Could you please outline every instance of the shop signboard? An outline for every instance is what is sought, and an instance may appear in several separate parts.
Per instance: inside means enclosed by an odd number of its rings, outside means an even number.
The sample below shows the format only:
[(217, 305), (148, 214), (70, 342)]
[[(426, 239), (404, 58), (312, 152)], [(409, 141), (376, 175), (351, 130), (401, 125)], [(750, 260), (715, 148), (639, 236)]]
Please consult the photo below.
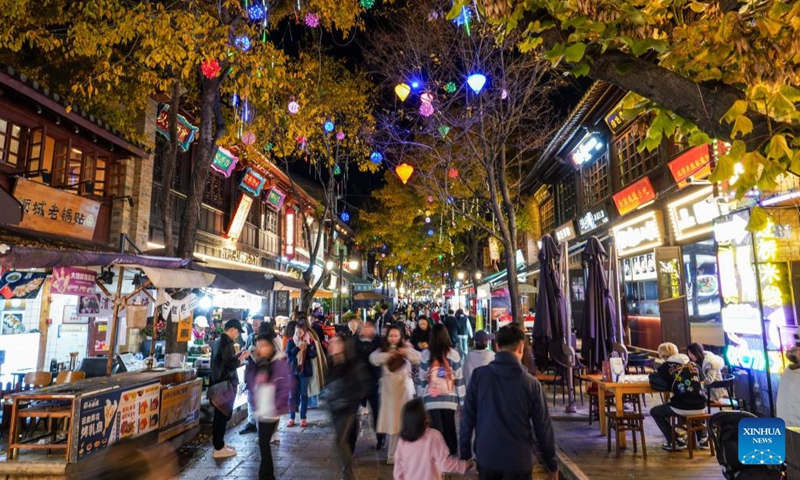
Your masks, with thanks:
[(227, 238), (235, 242), (240, 236), (246, 220), (248, 218), (249, 212), (253, 203), (253, 198), (247, 195), (241, 194), (234, 214), (231, 220), (227, 233)]
[(202, 379), (197, 379), (193, 381), (162, 389), (161, 400), (159, 443), (167, 440), (199, 424), (199, 415), (202, 386)]
[(710, 150), (709, 145), (705, 145), (697, 146), (689, 149), (681, 154), (675, 159), (668, 163), (668, 167), (675, 181), (680, 185), (688, 178), (696, 175), (709, 165), (710, 161)]
[(259, 196), (266, 183), (266, 178), (263, 174), (252, 168), (245, 169), (245, 171), (239, 185), (240, 188), (245, 191), (256, 197)]
[(286, 194), (274, 187), (271, 187), (267, 195), (266, 201), (266, 205), (276, 211), (280, 210), (285, 200)]
[(541, 185), (534, 193), (534, 199), (536, 203), (540, 205), (546, 201), (550, 197), (550, 193), (547, 185)]
[(292, 260), (295, 254), (295, 233), (296, 229), (295, 222), (295, 213), (293, 209), (289, 209), (285, 215), (285, 256), (290, 260)]
[(210, 166), (214, 170), (220, 173), (227, 178), (229, 178), (239, 159), (228, 150), (219, 146)]
[(61, 294), (83, 296), (95, 295), (95, 279), (96, 275), (94, 271), (69, 267), (54, 267), (52, 276), (51, 291), (55, 293)]
[(14, 197), (22, 204), (24, 215), (19, 227), (40, 232), (77, 238), (92, 241), (100, 207), (100, 203), (90, 199), (69, 193), (22, 178), (18, 178), (14, 190)]
[(569, 221), (556, 228), (554, 232), (555, 239), (559, 242), (567, 242), (576, 238), (576, 234), (573, 221)]
[(122, 439), (142, 435), (158, 428), (159, 422), (160, 382), (127, 389), (113, 388), (81, 399), (78, 417), (77, 458), (79, 460)]
[(581, 235), (585, 235), (609, 223), (609, 218), (605, 209), (601, 208), (599, 208), (587, 212), (578, 218), (578, 230)]
[(25, 272), (11, 270), (4, 272), (0, 278), (0, 294), (5, 300), (16, 299), (32, 299), (36, 298), (40, 289), (46, 278), (47, 273)]
[(648, 177), (645, 177), (613, 195), (613, 199), (621, 217), (622, 216), (642, 206), (655, 199), (656, 195), (653, 186)]
[(624, 100), (621, 100), (604, 118), (605, 122), (613, 134), (617, 134), (640, 115), (625, 114), (625, 110), (623, 107)]
[(681, 241), (710, 233), (713, 229), (713, 220), (721, 215), (728, 213), (728, 203), (717, 203), (713, 195), (713, 186), (704, 186), (670, 203), (668, 207), (672, 229), (676, 240)]
[[(190, 145), (193, 141), (199, 129), (191, 124), (185, 117), (179, 114), (176, 117), (178, 144), (183, 151), (188, 151)], [(170, 139), (169, 126), (169, 111), (170, 107), (168, 104), (164, 104), (159, 112), (156, 123), (156, 129), (158, 133), (167, 139)]]
[(664, 236), (663, 223), (660, 211), (650, 211), (613, 227), (612, 231), (618, 251), (618, 256), (623, 257), (653, 249), (663, 244)]

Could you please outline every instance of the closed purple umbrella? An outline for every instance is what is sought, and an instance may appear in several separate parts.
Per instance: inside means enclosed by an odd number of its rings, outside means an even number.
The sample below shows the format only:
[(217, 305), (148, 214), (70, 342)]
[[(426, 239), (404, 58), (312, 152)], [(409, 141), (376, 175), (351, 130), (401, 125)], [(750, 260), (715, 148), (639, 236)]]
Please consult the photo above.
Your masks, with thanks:
[(569, 327), (566, 315), (566, 306), (562, 291), (560, 274), (558, 266), (561, 258), (561, 250), (555, 240), (549, 235), (544, 235), (541, 240), (541, 245), (538, 256), (540, 267), (540, 275), (536, 314), (536, 319), (533, 330), (533, 336), (535, 340), (535, 348), (537, 355), (544, 357), (549, 354), (549, 358), (561, 366), (566, 367), (570, 365), (570, 352), (567, 346), (566, 335)]
[(602, 362), (608, 359), (613, 350), (613, 346), (616, 341), (616, 308), (608, 286), (604, 270), (603, 263), (607, 257), (605, 250), (597, 237), (593, 236), (588, 239), (583, 254), (583, 262), (587, 269), (587, 277), (585, 291), (585, 302), (582, 323), (582, 342), (581, 353), (585, 363), (590, 371), (596, 371), (602, 368)]

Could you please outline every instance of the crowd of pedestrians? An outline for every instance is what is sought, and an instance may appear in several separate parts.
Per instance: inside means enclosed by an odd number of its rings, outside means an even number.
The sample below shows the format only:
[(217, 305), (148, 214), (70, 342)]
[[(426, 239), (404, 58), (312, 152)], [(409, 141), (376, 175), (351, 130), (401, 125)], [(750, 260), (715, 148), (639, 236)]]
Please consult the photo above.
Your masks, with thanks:
[(307, 413), (321, 397), (320, 406), (329, 412), (335, 433), (335, 451), (341, 465), (341, 478), (348, 480), (358, 478), (353, 458), (359, 427), (359, 409), (369, 409), (376, 450), (386, 450), (386, 462), (393, 467), (394, 479), (440, 480), (445, 472), (464, 473), (476, 467), (480, 479), (530, 479), (533, 470), (534, 444), (538, 444), (551, 479), (558, 478), (553, 429), (541, 386), (522, 364), (525, 332), (514, 324), (501, 328), (496, 336), (482, 330), (474, 332), (470, 318), (461, 310), (443, 309), (437, 305), (413, 305), (390, 311), (388, 305), (380, 305), (372, 318), (352, 314), (345, 328), (337, 333), (316, 305), (308, 315), (295, 315), (279, 335), (272, 320), (254, 316), (252, 326), (237, 320), (228, 320), (212, 355), (210, 401), (214, 405), (213, 458), (221, 459), (237, 455), (235, 449), (224, 442), (225, 427), (230, 417), (237, 385), (236, 369), (244, 363), (249, 410), (242, 434), (257, 433), (261, 457), (259, 479), (275, 479), (271, 448), (280, 418), (288, 414), (287, 428), (307, 426)]

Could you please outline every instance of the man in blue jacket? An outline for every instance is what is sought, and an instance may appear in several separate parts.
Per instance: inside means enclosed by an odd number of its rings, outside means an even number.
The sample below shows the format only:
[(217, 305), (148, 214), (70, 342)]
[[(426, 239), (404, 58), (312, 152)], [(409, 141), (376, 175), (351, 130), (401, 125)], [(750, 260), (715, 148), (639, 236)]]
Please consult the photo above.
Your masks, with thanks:
[(468, 388), (460, 428), (460, 455), (465, 461), (472, 457), (472, 438), (475, 431), (476, 462), (481, 480), (528, 480), (532, 477), (534, 439), (531, 431), (534, 430), (550, 480), (558, 480), (558, 469), (553, 428), (541, 385), (535, 378), (527, 372), (521, 363), (526, 335), (519, 326), (512, 324), (498, 330), (496, 339), (499, 350), (494, 361), (473, 371)]

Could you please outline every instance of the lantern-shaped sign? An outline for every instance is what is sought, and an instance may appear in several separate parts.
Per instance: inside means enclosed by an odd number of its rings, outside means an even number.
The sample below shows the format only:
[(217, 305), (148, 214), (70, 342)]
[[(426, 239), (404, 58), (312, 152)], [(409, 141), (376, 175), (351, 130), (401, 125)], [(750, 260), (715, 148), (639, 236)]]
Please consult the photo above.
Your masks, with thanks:
[(266, 178), (260, 173), (252, 168), (248, 168), (245, 172), (239, 185), (241, 189), (255, 196), (259, 196), (266, 182)]
[(408, 180), (411, 176), (413, 174), (414, 168), (406, 163), (402, 163), (395, 168), (396, 172), (398, 176), (401, 180), (403, 184), (406, 184)]
[(201, 63), (201, 70), (204, 76), (209, 79), (213, 79), (217, 77), (221, 72), (221, 68), (219, 62), (214, 59), (210, 59), (212, 60), (207, 60)]
[(228, 178), (236, 165), (238, 160), (239, 159), (229, 151), (219, 146), (210, 167)]
[(458, 177), (459, 173), (457, 169), (453, 168), (451, 168), (448, 173), (448, 176), (453, 179), (455, 179)]
[(411, 87), (405, 83), (401, 83), (396, 86), (394, 90), (399, 99), (403, 102), (407, 98), (411, 91)]
[(431, 116), (434, 112), (434, 108), (432, 104), (427, 102), (422, 102), (419, 108), (419, 110), (420, 114), (426, 118)]

